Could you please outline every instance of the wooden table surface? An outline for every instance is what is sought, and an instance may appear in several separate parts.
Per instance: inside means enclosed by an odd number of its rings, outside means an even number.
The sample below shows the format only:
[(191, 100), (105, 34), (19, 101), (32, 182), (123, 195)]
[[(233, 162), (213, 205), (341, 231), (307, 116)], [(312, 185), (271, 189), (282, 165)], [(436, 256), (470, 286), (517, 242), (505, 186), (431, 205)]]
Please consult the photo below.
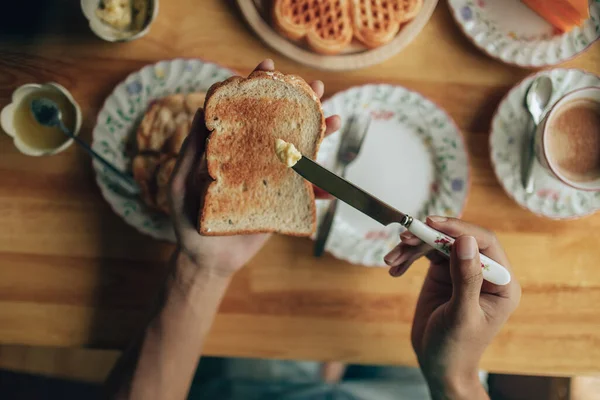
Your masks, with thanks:
[[(16, 86), (28, 82), (57, 81), (69, 89), (81, 105), (84, 116), (82, 136), (89, 141), (97, 112), (113, 87), (131, 72), (157, 60), (181, 57), (198, 57), (217, 62), (246, 74), (262, 58), (273, 57), (279, 70), (326, 82), (326, 97), (351, 86), (377, 81), (396, 83), (424, 94), (447, 110), (465, 134), (472, 164), (472, 188), (463, 218), (497, 231), (524, 289), (521, 306), (485, 354), (482, 367), (494, 371), (549, 374), (580, 374), (600, 371), (600, 244), (596, 234), (600, 229), (600, 214), (575, 221), (555, 222), (539, 218), (517, 206), (502, 190), (491, 168), (488, 145), (490, 119), (503, 94), (531, 71), (500, 64), (478, 51), (457, 29), (443, 0), (421, 35), (404, 51), (381, 65), (348, 73), (324, 72), (307, 68), (269, 51), (246, 27), (232, 1), (201, 1), (183, 0), (161, 1), (160, 13), (149, 35), (132, 43), (113, 44), (100, 41), (90, 33), (75, 1), (61, 0), (59, 6), (40, 11), (12, 30), (26, 35), (0, 37), (0, 106), (5, 105)], [(89, 158), (76, 147), (54, 157), (34, 158), (21, 155), (4, 134), (0, 139), (0, 344), (115, 348), (124, 346), (140, 324), (158, 285), (172, 246), (141, 235), (112, 212), (95, 185)], [(353, 266), (327, 256), (319, 260), (312, 258), (310, 240), (275, 236), (249, 265), (237, 275), (224, 300), (206, 347), (207, 354), (218, 355), (333, 360), (344, 360), (349, 362), (416, 365), (409, 338), (414, 306), (427, 266), (421, 261), (401, 279), (391, 279), (385, 270)], [(586, 53), (564, 65), (600, 73), (600, 42)]]

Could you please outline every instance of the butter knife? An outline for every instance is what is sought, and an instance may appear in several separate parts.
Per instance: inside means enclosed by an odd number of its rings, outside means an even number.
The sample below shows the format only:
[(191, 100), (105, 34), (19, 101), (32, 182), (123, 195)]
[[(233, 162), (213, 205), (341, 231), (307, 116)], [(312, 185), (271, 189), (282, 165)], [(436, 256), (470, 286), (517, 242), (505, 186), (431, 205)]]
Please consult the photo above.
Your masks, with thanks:
[[(450, 256), (451, 247), (455, 239), (430, 227), (422, 222), (397, 210), (308, 158), (302, 156), (292, 168), (305, 179), (361, 212), (386, 226), (392, 223), (399, 223), (423, 241), (446, 256)], [(484, 279), (498, 285), (505, 285), (510, 282), (511, 276), (507, 269), (495, 261), (484, 255), (480, 254), (481, 265)]]
[[(348, 118), (345, 130), (344, 129), (336, 158), (336, 162), (333, 171), (338, 175), (344, 177), (346, 169), (357, 158), (367, 133), (370, 122), (370, 118), (357, 115), (353, 115)], [(318, 228), (314, 248), (314, 254), (317, 258), (322, 255), (332, 226), (337, 207), (337, 199), (331, 200), (328, 208)]]

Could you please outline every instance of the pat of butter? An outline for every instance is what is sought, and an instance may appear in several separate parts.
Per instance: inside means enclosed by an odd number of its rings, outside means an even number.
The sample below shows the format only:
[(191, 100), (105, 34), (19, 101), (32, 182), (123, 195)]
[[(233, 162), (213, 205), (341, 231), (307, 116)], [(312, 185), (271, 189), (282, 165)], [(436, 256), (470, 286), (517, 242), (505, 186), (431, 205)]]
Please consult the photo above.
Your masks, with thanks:
[(104, 0), (101, 4), (101, 8), (96, 9), (96, 15), (105, 23), (117, 29), (126, 29), (131, 25), (132, 19), (132, 7), (131, 0)]
[(280, 161), (288, 167), (292, 167), (301, 159), (302, 155), (296, 148), (292, 143), (289, 143), (281, 139), (276, 139), (275, 144), (275, 152)]

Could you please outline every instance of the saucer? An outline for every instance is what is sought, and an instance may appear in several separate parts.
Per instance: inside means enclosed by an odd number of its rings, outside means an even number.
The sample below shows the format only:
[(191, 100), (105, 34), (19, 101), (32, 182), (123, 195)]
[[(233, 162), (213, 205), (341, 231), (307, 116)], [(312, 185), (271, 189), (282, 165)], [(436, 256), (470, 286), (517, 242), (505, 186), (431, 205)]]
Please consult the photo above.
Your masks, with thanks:
[(454, 19), (465, 34), (475, 45), (489, 55), (506, 63), (523, 67), (534, 68), (557, 64), (567, 60), (586, 50), (596, 40), (600, 37), (600, 2), (594, 1), (590, 2), (590, 16), (581, 27), (576, 27), (566, 34), (557, 30), (519, 0), (449, 0), (448, 2)]
[[(401, 87), (383, 84), (375, 84), (351, 88), (335, 95), (322, 104), (326, 115), (339, 114), (344, 122), (353, 114), (367, 114), (371, 116), (371, 123), (358, 157), (346, 170), (346, 179), (401, 211), (421, 220), (430, 215), (460, 216), (466, 202), (469, 186), (469, 163), (465, 144), (462, 135), (450, 117), (436, 105), (419, 94)], [(404, 230), (398, 223), (386, 227), (340, 201), (325, 249), (338, 258), (357, 264), (368, 266), (385, 266), (383, 258), (398, 242), (398, 234)], [(341, 135), (341, 130), (324, 139), (316, 160), (327, 167), (333, 167)], [(317, 215), (320, 220), (326, 212), (329, 201), (319, 200), (317, 204)]]
[(521, 182), (521, 152), (530, 116), (524, 106), (524, 100), (527, 89), (536, 76), (545, 75), (551, 78), (554, 88), (550, 106), (567, 93), (576, 89), (589, 86), (600, 86), (600, 77), (578, 69), (552, 69), (531, 75), (510, 90), (501, 102), (492, 121), (490, 137), (490, 151), (493, 167), (497, 177), (507, 194), (521, 206), (538, 215), (553, 219), (571, 219), (586, 216), (600, 209), (600, 192), (580, 191), (563, 184), (543, 169), (536, 159), (533, 172), (535, 185), (535, 191), (531, 194), (526, 193)]

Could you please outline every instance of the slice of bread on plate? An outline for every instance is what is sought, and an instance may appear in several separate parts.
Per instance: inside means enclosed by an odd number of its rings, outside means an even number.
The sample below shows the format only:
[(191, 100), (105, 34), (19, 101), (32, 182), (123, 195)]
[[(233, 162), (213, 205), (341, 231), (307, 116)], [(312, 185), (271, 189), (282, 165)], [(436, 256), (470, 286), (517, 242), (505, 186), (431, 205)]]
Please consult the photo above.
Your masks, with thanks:
[(293, 171), (280, 162), (274, 151), (275, 140), (279, 138), (292, 143), (307, 157), (315, 158), (325, 130), (325, 118), (319, 100), (309, 85), (299, 77), (274, 72), (256, 71), (247, 78), (233, 77), (212, 86), (207, 95), (204, 108), (206, 126), (210, 132), (206, 148), (206, 161), (209, 175), (213, 180), (207, 185), (200, 210), (198, 225), (200, 233), (204, 235), (229, 235), (268, 232), (276, 232), (296, 236), (310, 236), (316, 228), (316, 213), (312, 186)]

